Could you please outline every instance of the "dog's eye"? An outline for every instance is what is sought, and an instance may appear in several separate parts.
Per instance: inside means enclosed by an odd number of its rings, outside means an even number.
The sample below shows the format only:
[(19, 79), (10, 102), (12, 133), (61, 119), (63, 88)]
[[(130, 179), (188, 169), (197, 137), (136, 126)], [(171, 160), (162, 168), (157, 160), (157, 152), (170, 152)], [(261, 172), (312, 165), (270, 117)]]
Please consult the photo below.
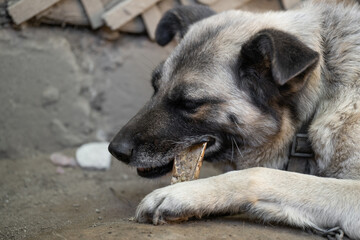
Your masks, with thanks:
[(183, 100), (178, 102), (178, 107), (182, 110), (186, 111), (190, 113), (195, 113), (199, 107), (200, 107), (206, 103), (203, 101), (185, 100)]

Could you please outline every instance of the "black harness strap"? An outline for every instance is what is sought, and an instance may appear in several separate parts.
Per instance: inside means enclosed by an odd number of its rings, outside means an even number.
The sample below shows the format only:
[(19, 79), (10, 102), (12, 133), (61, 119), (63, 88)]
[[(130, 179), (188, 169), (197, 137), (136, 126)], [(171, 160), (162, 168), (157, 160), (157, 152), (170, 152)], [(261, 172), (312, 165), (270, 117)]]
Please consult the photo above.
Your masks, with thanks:
[(314, 163), (314, 152), (308, 137), (308, 129), (311, 122), (312, 122), (313, 116), (301, 127), (301, 128), (295, 135), (292, 143), (290, 149), (289, 156), (289, 160), (286, 169), (288, 171), (310, 174), (312, 169), (311, 167)]

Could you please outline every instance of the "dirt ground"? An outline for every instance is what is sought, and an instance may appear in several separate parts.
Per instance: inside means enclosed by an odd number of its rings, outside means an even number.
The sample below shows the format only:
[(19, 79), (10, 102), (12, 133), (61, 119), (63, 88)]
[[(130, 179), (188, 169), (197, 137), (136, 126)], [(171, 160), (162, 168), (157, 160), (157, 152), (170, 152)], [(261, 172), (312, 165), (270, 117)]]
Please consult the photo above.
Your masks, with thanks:
[[(132, 219), (137, 205), (146, 194), (157, 188), (168, 185), (171, 177), (167, 176), (157, 180), (146, 180), (137, 176), (135, 169), (131, 169), (118, 161), (113, 160), (110, 171), (98, 171), (84, 170), (78, 167), (74, 168), (66, 168), (64, 174), (56, 173), (56, 166), (51, 163), (48, 155), (42, 155), (32, 159), (0, 160), (0, 239), (133, 239), (260, 239), (299, 240), (322, 239), (321, 237), (304, 232), (298, 229), (246, 221), (241, 216), (225, 217), (217, 217), (200, 220), (193, 220), (184, 223), (159, 226), (135, 223)], [(206, 162), (201, 177), (211, 176), (220, 173)], [(63, 152), (70, 156), (74, 156), (74, 149)]]

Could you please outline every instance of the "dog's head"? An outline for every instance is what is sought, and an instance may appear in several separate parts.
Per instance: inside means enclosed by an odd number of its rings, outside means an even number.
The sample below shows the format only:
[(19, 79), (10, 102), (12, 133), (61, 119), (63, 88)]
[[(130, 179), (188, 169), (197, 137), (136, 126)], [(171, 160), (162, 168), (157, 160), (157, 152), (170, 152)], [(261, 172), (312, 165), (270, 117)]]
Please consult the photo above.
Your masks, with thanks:
[(231, 12), (215, 15), (209, 8), (197, 6), (174, 8), (166, 13), (159, 23), (156, 33), (156, 40), (161, 45), (167, 45), (177, 34), (181, 39), (179, 44), (169, 58), (155, 69), (152, 76), (152, 82), (154, 93), (151, 99), (136, 116), (127, 123), (110, 143), (109, 150), (116, 158), (138, 169), (138, 175), (145, 177), (156, 177), (171, 171), (175, 155), (186, 148), (202, 142), (208, 142), (205, 159), (209, 161), (231, 161), (235, 159), (245, 159), (247, 153), (260, 148), (283, 132), (284, 121), (296, 120), (298, 112), (296, 107), (297, 95), (306, 84), (308, 77), (318, 62), (318, 54), (292, 35), (275, 29), (263, 28), (251, 14), (238, 12)]

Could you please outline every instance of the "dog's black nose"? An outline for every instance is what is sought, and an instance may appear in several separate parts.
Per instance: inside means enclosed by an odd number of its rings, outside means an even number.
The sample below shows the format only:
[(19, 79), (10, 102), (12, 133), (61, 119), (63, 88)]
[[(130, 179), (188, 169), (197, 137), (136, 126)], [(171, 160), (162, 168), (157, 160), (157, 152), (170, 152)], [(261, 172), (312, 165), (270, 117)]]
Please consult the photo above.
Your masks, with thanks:
[(134, 146), (133, 146), (132, 142), (125, 139), (118, 140), (114, 139), (109, 145), (108, 149), (111, 154), (116, 158), (121, 161), (128, 164), (133, 153)]

